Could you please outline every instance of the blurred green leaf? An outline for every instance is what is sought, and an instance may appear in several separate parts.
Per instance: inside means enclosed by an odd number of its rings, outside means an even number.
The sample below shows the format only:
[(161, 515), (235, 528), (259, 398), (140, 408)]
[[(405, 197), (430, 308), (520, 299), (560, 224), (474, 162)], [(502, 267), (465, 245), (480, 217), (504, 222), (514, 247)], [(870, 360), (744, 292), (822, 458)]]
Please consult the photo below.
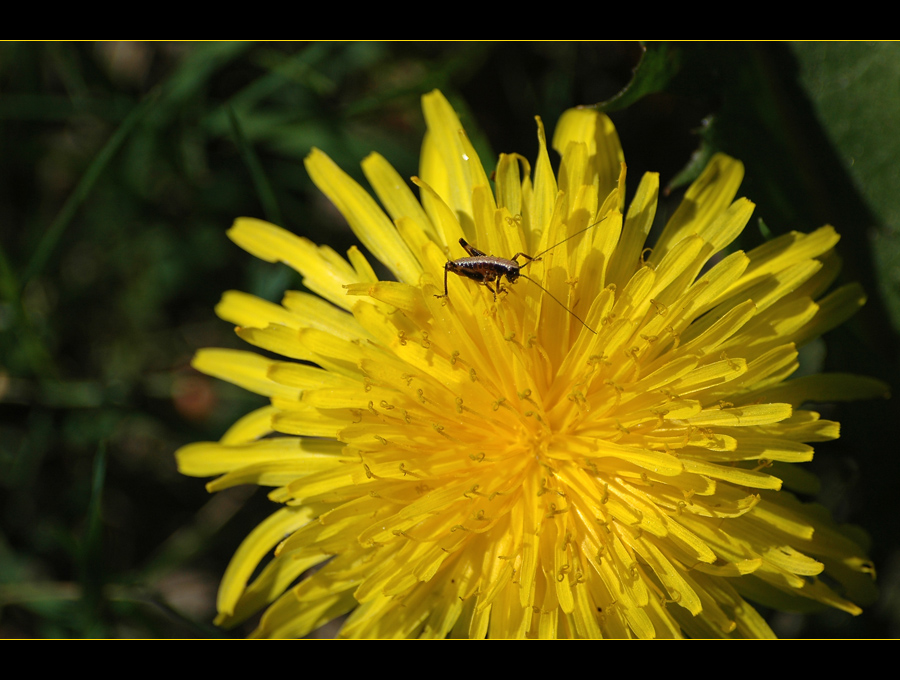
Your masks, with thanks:
[(647, 95), (663, 91), (669, 86), (670, 82), (680, 69), (680, 51), (668, 43), (651, 43), (642, 46), (643, 52), (639, 62), (633, 72), (633, 77), (625, 87), (613, 97), (599, 105), (599, 109), (607, 113), (625, 108), (634, 104)]
[(244, 134), (239, 120), (232, 107), (226, 106), (227, 111), (236, 143), (246, 164), (267, 218), (271, 222), (275, 224), (283, 224), (282, 216), (270, 183), (254, 150)]
[(798, 42), (791, 45), (800, 65), (799, 78), (811, 100), (817, 115), (856, 189), (865, 199), (876, 219), (863, 214), (849, 226), (860, 231), (872, 242), (884, 295), (894, 328), (900, 328), (900, 168), (900, 44), (894, 42)]

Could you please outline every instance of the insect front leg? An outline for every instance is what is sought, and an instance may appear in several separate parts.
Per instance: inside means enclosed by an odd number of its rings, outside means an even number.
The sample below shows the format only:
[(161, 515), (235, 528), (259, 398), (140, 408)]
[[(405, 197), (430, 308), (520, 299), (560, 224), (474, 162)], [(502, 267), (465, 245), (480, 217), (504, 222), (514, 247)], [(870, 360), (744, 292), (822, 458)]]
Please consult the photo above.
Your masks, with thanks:
[(448, 274), (450, 262), (448, 262), (444, 268), (444, 295), (435, 295), (434, 297), (440, 299), (444, 298), (448, 298)]

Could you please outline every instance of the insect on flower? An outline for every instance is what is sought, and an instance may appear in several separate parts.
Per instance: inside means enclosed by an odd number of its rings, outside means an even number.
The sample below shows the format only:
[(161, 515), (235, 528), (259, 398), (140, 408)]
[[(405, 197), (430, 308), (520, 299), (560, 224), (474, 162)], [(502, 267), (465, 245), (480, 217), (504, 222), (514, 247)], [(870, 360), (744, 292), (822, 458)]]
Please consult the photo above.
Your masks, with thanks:
[[(486, 286), (493, 293), (495, 300), (497, 294), (506, 291), (502, 286), (502, 277), (506, 277), (508, 284), (514, 284), (520, 276), (530, 281), (539, 287), (590, 331), (596, 335), (596, 331), (537, 281), (521, 272), (522, 267), (541, 260), (543, 255), (575, 237), (597, 226), (605, 220), (606, 216), (534, 256), (530, 256), (523, 252), (519, 252), (507, 259), (487, 254), (477, 249), (462, 238), (458, 242), (470, 256), (446, 262), (444, 268), (444, 295), (435, 295), (436, 298), (448, 298), (448, 283), (447, 276), (450, 271), (459, 276), (473, 280)], [(519, 264), (518, 257), (524, 257), (527, 261)], [(490, 285), (496, 281), (496, 289)]]
[[(233, 349), (201, 349), (191, 365), (269, 398), (270, 402), (239, 420), (219, 441), (191, 443), (176, 453), (180, 472), (197, 477), (220, 476), (208, 486), (216, 491), (247, 482), (272, 487), (269, 497), (281, 506), (248, 535), (225, 572), (217, 600), (217, 625), (234, 626), (265, 610), (252, 637), (302, 637), (340, 617), (343, 638), (767, 638), (775, 634), (748, 600), (802, 612), (823, 604), (854, 615), (875, 598), (874, 571), (857, 532), (835, 524), (821, 506), (808, 506), (782, 487), (808, 488), (809, 478), (795, 466), (813, 459), (813, 443), (840, 436), (838, 424), (802, 407), (803, 403), (879, 396), (889, 388), (878, 380), (841, 373), (788, 379), (799, 363), (797, 348), (852, 315), (866, 297), (855, 283), (824, 294), (836, 274), (837, 232), (829, 225), (806, 235), (790, 232), (748, 252), (729, 248), (753, 215), (753, 203), (737, 195), (744, 171), (741, 161), (716, 153), (654, 242), (653, 258), (642, 257), (658, 208), (659, 174), (645, 173), (624, 216), (625, 158), (612, 122), (596, 109), (578, 108), (565, 112), (552, 139), (565, 172), (556, 178), (547, 167), (547, 138), (538, 120), (540, 171), (529, 178), (520, 155), (500, 157), (494, 188), (446, 97), (434, 91), (422, 97), (428, 132), (421, 163), (429, 200), (422, 203), (385, 159), (373, 153), (362, 164), (375, 198), (318, 149), (305, 159), (311, 179), (346, 218), (359, 240), (398, 280), (384, 283), (356, 247), (344, 257), (260, 219), (239, 218), (227, 234), (235, 243), (266, 262), (285, 262), (301, 275), (308, 292), (287, 292), (281, 305), (235, 291), (226, 292), (216, 310), (246, 340), (276, 357)], [(559, 298), (598, 327), (592, 338), (529, 285), (510, 293), (510, 284), (530, 272), (555, 294), (577, 279), (577, 294)], [(438, 255), (465, 227), (498, 237), (481, 247), (513, 258), (485, 254), (463, 240), (459, 260)], [(433, 294), (438, 267), (453, 274), (463, 277), (445, 314)], [(612, 215), (577, 248), (539, 251), (607, 214)], [(520, 211), (517, 239), (488, 230)], [(473, 284), (510, 295), (486, 310), (487, 296)], [(550, 202), (563, 185), (570, 199)], [(545, 273), (528, 265), (543, 257)], [(544, 231), (551, 224), (570, 231)]]

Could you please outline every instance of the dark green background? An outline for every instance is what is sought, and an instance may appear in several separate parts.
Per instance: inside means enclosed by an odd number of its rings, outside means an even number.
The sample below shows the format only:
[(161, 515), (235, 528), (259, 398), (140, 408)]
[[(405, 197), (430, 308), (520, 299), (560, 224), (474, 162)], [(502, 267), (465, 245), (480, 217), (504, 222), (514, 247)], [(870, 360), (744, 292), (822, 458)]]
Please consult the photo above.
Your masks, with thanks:
[[(262, 400), (189, 370), (190, 355), (199, 347), (242, 345), (212, 310), (222, 291), (236, 287), (275, 300), (300, 281), (286, 268), (255, 261), (223, 235), (237, 215), (260, 216), (343, 251), (356, 239), (305, 175), (301, 160), (315, 144), (361, 181), (358, 161), (375, 149), (407, 177), (415, 174), (423, 129), (418, 97), (439, 87), (455, 105), (490, 171), (499, 152), (517, 151), (533, 159), (537, 149), (534, 114), (551, 129), (566, 107), (606, 102), (624, 146), (631, 189), (645, 170), (659, 171), (672, 192), (661, 213), (677, 204), (681, 189), (712, 152), (724, 151), (745, 161), (747, 173), (741, 192), (759, 205), (741, 246), (750, 248), (772, 234), (833, 224), (842, 235), (843, 279), (861, 281), (871, 297), (864, 312), (804, 352), (806, 366), (874, 375), (896, 385), (900, 292), (900, 164), (900, 45), (893, 43), (655, 43), (534, 43), (0, 43), (0, 544), (0, 637), (223, 636), (210, 626), (217, 583), (234, 548), (272, 507), (260, 490), (236, 489), (210, 498), (199, 480), (179, 477), (171, 454), (186, 442), (218, 438), (227, 426)], [(863, 526), (870, 535), (882, 595), (857, 619), (836, 611), (807, 616), (771, 612), (768, 620), (783, 637), (896, 637), (900, 631), (900, 561), (897, 501), (897, 400), (822, 407), (824, 415), (842, 420), (842, 440), (818, 447), (811, 469), (823, 479), (818, 497), (839, 519)]]

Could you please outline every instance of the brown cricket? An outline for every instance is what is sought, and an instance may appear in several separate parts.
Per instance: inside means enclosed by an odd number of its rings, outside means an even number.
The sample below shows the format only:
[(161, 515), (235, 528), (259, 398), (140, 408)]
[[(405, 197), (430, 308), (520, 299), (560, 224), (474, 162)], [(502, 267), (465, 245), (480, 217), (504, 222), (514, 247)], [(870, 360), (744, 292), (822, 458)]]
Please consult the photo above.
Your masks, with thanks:
[[(444, 268), (444, 295), (435, 295), (436, 298), (448, 298), (448, 272), (474, 281), (487, 287), (493, 293), (495, 300), (498, 293), (505, 292), (501, 282), (505, 276), (508, 284), (513, 284), (521, 277), (530, 281), (539, 287), (590, 331), (596, 335), (596, 331), (538, 282), (521, 271), (522, 267), (540, 260), (544, 254), (573, 238), (600, 224), (605, 218), (573, 234), (535, 256), (530, 256), (522, 252), (518, 252), (510, 258), (505, 258), (489, 255), (477, 249), (462, 238), (458, 239), (460, 244), (469, 256), (446, 262)], [(525, 257), (526, 262), (519, 263), (518, 257)], [(495, 282), (496, 288), (492, 286)]]

